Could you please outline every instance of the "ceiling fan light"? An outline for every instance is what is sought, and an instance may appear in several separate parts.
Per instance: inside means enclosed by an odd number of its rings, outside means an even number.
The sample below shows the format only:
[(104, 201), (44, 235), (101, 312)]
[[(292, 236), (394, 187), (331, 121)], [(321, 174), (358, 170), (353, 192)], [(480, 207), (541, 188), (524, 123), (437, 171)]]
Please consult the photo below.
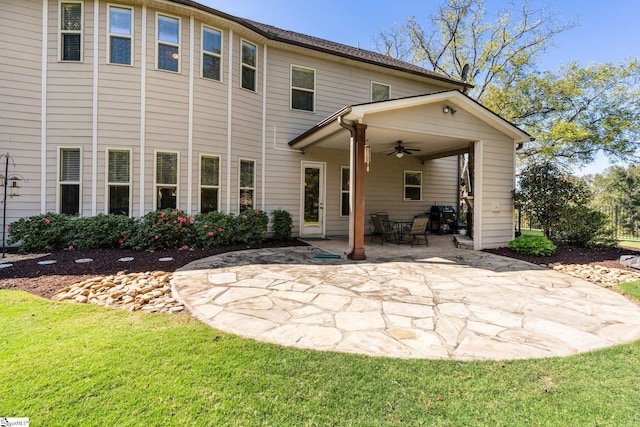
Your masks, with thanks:
[(402, 158), (404, 155), (404, 153), (402, 152), (398, 152), (397, 154), (396, 152), (396, 157), (398, 158)]

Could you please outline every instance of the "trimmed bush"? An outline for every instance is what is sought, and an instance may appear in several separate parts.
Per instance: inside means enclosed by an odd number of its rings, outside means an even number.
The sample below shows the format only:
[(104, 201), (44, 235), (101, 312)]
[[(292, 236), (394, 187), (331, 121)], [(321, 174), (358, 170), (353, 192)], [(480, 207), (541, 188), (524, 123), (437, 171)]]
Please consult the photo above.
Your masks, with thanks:
[(266, 212), (255, 210), (247, 210), (242, 212), (233, 219), (235, 233), (234, 237), (236, 241), (249, 244), (255, 244), (260, 243), (265, 240), (269, 220)]
[(210, 213), (196, 215), (194, 227), (195, 243), (198, 247), (217, 247), (231, 244), (234, 235), (233, 220), (233, 215), (220, 212), (208, 212)]
[(40, 253), (53, 251), (62, 249), (68, 247), (72, 217), (63, 214), (49, 213), (26, 218), (22, 218), (10, 224), (7, 243), (10, 245), (16, 244), (20, 244), (19, 251), (22, 253)]
[(99, 214), (94, 217), (85, 217), (72, 220), (70, 225), (71, 237), (68, 243), (77, 249), (108, 249), (122, 247), (128, 241), (135, 231), (135, 220), (127, 216), (122, 215), (104, 214)]
[(293, 222), (291, 214), (285, 210), (276, 210), (272, 212), (272, 218), (273, 236), (274, 240), (283, 241), (289, 240), (291, 237), (293, 226)]
[(128, 242), (123, 242), (125, 247), (131, 247), (138, 250), (155, 250), (173, 248), (179, 248), (189, 245), (192, 235), (194, 219), (181, 210), (169, 209), (149, 212), (136, 223), (136, 231), (132, 237)]
[(550, 256), (557, 247), (548, 239), (542, 236), (529, 236), (525, 235), (517, 238), (509, 243), (509, 247), (515, 251), (522, 254), (540, 256)]

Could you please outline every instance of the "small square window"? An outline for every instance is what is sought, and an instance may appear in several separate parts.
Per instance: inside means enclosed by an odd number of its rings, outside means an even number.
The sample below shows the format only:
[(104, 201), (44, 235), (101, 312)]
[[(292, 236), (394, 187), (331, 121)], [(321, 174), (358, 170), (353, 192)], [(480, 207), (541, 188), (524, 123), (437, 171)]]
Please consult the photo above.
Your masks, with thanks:
[(371, 101), (373, 102), (389, 100), (390, 98), (390, 86), (385, 84), (373, 82), (371, 84)]
[(422, 171), (414, 171), (404, 170), (404, 201), (422, 201)]

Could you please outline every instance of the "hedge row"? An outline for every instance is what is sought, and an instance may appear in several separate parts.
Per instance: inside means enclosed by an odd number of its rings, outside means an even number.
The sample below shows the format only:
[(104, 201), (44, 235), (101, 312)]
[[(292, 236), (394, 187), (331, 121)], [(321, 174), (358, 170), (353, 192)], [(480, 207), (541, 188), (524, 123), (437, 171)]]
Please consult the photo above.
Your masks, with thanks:
[[(9, 245), (18, 244), (21, 253), (36, 253), (67, 249), (97, 249), (130, 248), (138, 250), (152, 250), (189, 247), (215, 247), (239, 243), (254, 244), (265, 241), (269, 219), (267, 213), (259, 210), (245, 211), (237, 215), (215, 212), (190, 216), (180, 210), (167, 209), (150, 212), (137, 220), (122, 215), (100, 214), (94, 217), (80, 217), (51, 213), (24, 218), (10, 224), (8, 241)], [(292, 217), (287, 211), (277, 210), (272, 212), (273, 239), (278, 240), (286, 240), (291, 237)]]

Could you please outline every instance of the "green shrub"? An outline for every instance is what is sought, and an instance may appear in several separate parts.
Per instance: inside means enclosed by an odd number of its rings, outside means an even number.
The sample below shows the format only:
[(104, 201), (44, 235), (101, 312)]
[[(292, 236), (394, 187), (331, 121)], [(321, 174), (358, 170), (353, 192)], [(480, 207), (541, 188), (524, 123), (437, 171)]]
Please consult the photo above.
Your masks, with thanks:
[(99, 214), (94, 217), (85, 217), (76, 219), (71, 222), (71, 238), (69, 243), (76, 249), (104, 249), (117, 248), (127, 244), (126, 243), (135, 232), (135, 220), (129, 217), (123, 215), (105, 214)]
[(231, 244), (234, 235), (233, 220), (233, 215), (220, 212), (208, 212), (210, 213), (196, 215), (194, 227), (195, 245), (199, 247), (214, 247), (227, 245)]
[(136, 222), (136, 230), (134, 234), (128, 242), (123, 242), (123, 246), (127, 247), (131, 247), (138, 250), (153, 250), (184, 247), (189, 245), (190, 241), (193, 237), (192, 233), (193, 229), (194, 219), (181, 210), (171, 209), (167, 209), (150, 212)]
[(540, 256), (550, 256), (556, 247), (550, 240), (543, 236), (537, 236), (523, 235), (510, 242), (509, 247), (515, 251), (522, 254)]
[(7, 243), (10, 245), (16, 244), (20, 244), (19, 251), (22, 253), (40, 253), (58, 250), (68, 247), (71, 234), (71, 227), (72, 217), (63, 214), (49, 213), (26, 218), (22, 218), (10, 224)]
[(239, 242), (250, 244), (256, 244), (265, 241), (268, 223), (268, 216), (266, 212), (255, 210), (247, 210), (242, 212), (233, 219), (235, 233), (234, 238)]
[(556, 244), (563, 245), (583, 247), (604, 246), (617, 246), (617, 241), (613, 236), (613, 232), (607, 215), (601, 212), (585, 206), (571, 206), (566, 209), (563, 215), (559, 219), (556, 227), (551, 230), (550, 237)]
[(283, 241), (289, 240), (291, 237), (293, 226), (293, 222), (291, 214), (285, 210), (274, 210), (272, 214), (273, 238), (276, 240)]

